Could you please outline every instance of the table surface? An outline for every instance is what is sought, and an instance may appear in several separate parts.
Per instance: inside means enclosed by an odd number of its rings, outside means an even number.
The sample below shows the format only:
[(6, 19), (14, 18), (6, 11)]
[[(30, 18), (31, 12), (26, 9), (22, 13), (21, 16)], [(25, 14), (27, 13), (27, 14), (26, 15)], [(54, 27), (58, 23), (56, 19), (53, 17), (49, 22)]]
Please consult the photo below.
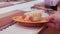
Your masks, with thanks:
[[(0, 14), (2, 14), (8, 12), (12, 10), (18, 9), (21, 10), (30, 11), (31, 10), (30, 7), (37, 3), (40, 3), (41, 1), (41, 3), (45, 1), (41, 0), (36, 0), (38, 1), (33, 1), (21, 4), (19, 4), (12, 6), (7, 7), (3, 8), (0, 8)], [(28, 9), (30, 10), (27, 10)]]
[[(15, 24), (11, 26), (6, 29), (5, 29), (2, 31), (0, 31), (0, 34), (36, 34), (37, 32), (40, 28), (31, 28), (20, 26), (17, 25), (19, 24)], [(20, 10), (30, 11), (31, 10), (30, 7), (37, 3), (42, 2), (44, 1), (42, 0), (36, 0), (38, 1), (33, 1), (21, 4), (16, 5), (3, 8), (0, 8), (0, 14), (3, 14), (9, 12), (9, 11), (19, 9)], [(28, 9), (29, 10), (27, 10), (27, 9)]]

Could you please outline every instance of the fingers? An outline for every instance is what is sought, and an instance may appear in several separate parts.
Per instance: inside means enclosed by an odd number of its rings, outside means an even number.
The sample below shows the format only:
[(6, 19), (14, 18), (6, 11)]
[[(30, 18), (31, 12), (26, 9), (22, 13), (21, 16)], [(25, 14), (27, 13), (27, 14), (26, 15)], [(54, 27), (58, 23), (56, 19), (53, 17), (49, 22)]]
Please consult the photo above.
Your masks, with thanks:
[(55, 28), (59, 30), (60, 30), (60, 23), (55, 23)]
[(49, 22), (47, 23), (46, 24), (51, 27), (54, 27), (55, 26), (54, 21), (54, 15), (52, 15), (46, 18), (49, 19)]
[(49, 22), (54, 22), (54, 17), (55, 15), (54, 14), (46, 18), (49, 19)]
[(60, 30), (60, 19), (59, 14), (55, 14), (50, 16), (47, 18), (51, 21), (50, 22), (46, 24), (50, 27), (57, 28), (55, 29)]
[(54, 28), (58, 30), (60, 30), (60, 24), (56, 23), (47, 23), (48, 27), (50, 27)]
[(44, 7), (39, 4), (36, 4), (32, 7), (35, 8), (45, 10), (46, 10), (48, 9)]
[(51, 27), (55, 28), (55, 24), (53, 23), (47, 23), (48, 26)]

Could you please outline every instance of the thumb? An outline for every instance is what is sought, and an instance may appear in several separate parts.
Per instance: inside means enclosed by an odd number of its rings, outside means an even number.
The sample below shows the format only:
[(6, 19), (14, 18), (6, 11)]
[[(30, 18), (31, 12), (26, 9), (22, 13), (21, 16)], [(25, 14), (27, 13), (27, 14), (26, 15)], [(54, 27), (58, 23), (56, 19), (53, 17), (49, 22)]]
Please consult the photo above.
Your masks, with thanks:
[(53, 23), (47, 23), (47, 26), (54, 28), (55, 28), (55, 24)]
[(46, 18), (50, 20), (49, 21), (47, 24), (46, 22), (47, 26), (54, 27), (55, 23), (54, 25), (54, 15), (52, 15)]
[(54, 14), (52, 15), (47, 17), (47, 20), (48, 18), (50, 23), (53, 22), (54, 22)]

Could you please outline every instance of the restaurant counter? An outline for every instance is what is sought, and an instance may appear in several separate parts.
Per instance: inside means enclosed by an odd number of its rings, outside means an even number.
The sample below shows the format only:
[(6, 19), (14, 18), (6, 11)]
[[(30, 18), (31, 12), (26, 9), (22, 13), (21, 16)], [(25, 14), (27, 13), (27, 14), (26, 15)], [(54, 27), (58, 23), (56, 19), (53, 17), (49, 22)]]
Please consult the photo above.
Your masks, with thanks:
[[(32, 6), (37, 3), (39, 3), (39, 2), (43, 2), (43, 0), (31, 1), (31, 2), (23, 3), (23, 4), (17, 4), (17, 5), (9, 6), (10, 7), (0, 8), (0, 15), (1, 17), (0, 18), (3, 18), (3, 19), (0, 20), (1, 22), (0, 22), (0, 27), (2, 23), (2, 25), (4, 25), (4, 23), (10, 23), (12, 20), (11, 19), (12, 16), (11, 15), (15, 15), (20, 12), (19, 11), (13, 11), (13, 10), (24, 10), (24, 11), (30, 11)], [(3, 31), (0, 31), (0, 34), (36, 34), (37, 30), (39, 30), (40, 28), (28, 28), (28, 27), (18, 26), (18, 24), (15, 24), (7, 28), (7, 29), (5, 29)], [(3, 18), (3, 17), (6, 17), (6, 18)], [(9, 16), (8, 18), (7, 16)], [(7, 18), (7, 19), (6, 18)], [(6, 25), (7, 25), (7, 24)]]

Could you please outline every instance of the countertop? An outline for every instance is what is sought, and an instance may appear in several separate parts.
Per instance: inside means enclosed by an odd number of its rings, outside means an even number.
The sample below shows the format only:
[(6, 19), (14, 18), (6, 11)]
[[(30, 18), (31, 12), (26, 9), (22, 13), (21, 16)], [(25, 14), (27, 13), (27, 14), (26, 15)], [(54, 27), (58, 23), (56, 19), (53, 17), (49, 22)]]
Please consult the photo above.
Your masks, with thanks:
[[(5, 29), (2, 31), (0, 31), (0, 34), (36, 34), (37, 32), (40, 28), (31, 28), (20, 26), (17, 25), (19, 24), (15, 24), (11, 26), (6, 29)], [(38, 1), (33, 1), (21, 4), (18, 4), (16, 5), (3, 8), (0, 8), (0, 14), (3, 14), (11, 11), (12, 10), (16, 10), (17, 9), (26, 11), (30, 11), (31, 10), (30, 7), (37, 3), (40, 3), (41, 2), (42, 4), (43, 0), (36, 0)]]
[[(36, 0), (38, 1), (33, 1), (21, 4), (13, 5), (14, 6), (9, 6), (4, 8), (0, 8), (0, 14), (2, 14), (8, 12), (12, 10), (18, 9), (21, 10), (30, 11), (31, 10), (30, 7), (37, 3), (41, 3), (45, 1), (43, 0)], [(30, 10), (27, 10), (28, 9)]]

